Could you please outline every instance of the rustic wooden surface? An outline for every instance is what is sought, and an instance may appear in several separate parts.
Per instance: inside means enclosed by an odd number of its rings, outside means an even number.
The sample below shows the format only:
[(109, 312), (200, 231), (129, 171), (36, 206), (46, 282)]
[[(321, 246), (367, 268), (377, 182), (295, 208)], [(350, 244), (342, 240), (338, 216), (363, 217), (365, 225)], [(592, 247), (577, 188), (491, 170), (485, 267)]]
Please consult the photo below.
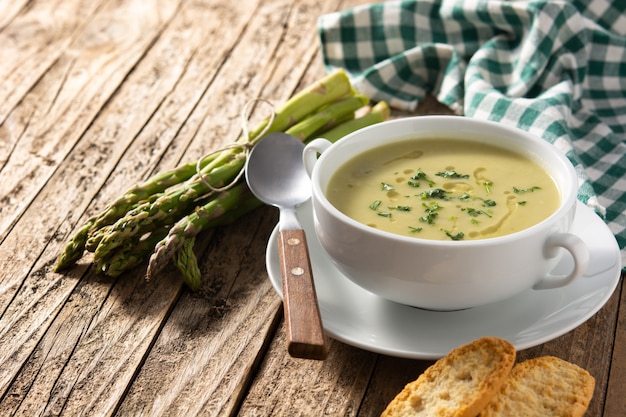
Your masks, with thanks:
[[(362, 0), (331, 1), (309, 0), (93, 0), (13, 0), (0, 3), (0, 415), (189, 416), (195, 415), (290, 416), (295, 415), (376, 416), (405, 383), (417, 377), (430, 362), (395, 358), (368, 352), (331, 340), (329, 358), (323, 362), (291, 359), (286, 352), (281, 302), (269, 283), (264, 264), (265, 244), (278, 216), (273, 208), (261, 208), (235, 224), (203, 235), (198, 246), (205, 285), (199, 294), (188, 293), (173, 269), (146, 284), (141, 267), (114, 280), (96, 274), (87, 257), (65, 274), (52, 273), (53, 262), (76, 227), (136, 181), (230, 143), (240, 130), (239, 114), (245, 102), (259, 95), (280, 102), (324, 74), (317, 45), (316, 20), (319, 15), (366, 2)], [(626, 416), (626, 298), (622, 282), (606, 306), (585, 324), (556, 340), (518, 353), (521, 359), (546, 354), (556, 355), (587, 368), (598, 382), (587, 416)], [(447, 112), (431, 100), (424, 103), (417, 113)]]

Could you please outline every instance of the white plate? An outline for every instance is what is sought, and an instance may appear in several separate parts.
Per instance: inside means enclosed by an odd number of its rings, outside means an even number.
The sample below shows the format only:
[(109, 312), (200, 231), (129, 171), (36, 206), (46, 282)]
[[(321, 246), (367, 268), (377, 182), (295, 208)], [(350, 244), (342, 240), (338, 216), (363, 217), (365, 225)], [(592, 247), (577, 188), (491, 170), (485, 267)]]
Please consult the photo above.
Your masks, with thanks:
[[(336, 269), (321, 247), (314, 233), (311, 203), (307, 202), (298, 209), (298, 215), (307, 236), (316, 288), (324, 328), (328, 335), (345, 343), (367, 350), (393, 356), (420, 359), (436, 359), (443, 356), (453, 348), (483, 336), (490, 335), (507, 339), (520, 350), (535, 346), (560, 336), (579, 326), (596, 313), (609, 299), (619, 280), (621, 269), (621, 258), (617, 242), (607, 226), (592, 210), (581, 203), (578, 204), (572, 231), (586, 241), (591, 253), (590, 267), (586, 274), (567, 287), (540, 291), (530, 290), (507, 300), (489, 305), (461, 311), (449, 312), (427, 311), (387, 301), (357, 286)], [(283, 297), (277, 246), (277, 229), (273, 230), (269, 240), (266, 259), (268, 273), (274, 289)], [(571, 267), (571, 260), (564, 256), (556, 269), (565, 272)]]

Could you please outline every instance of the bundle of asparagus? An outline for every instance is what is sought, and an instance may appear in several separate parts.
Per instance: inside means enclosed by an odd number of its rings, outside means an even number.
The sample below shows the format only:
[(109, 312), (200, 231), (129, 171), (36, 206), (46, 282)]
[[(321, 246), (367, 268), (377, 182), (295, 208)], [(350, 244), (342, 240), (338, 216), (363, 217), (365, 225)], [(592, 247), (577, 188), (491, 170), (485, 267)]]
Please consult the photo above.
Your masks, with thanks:
[[(204, 230), (232, 222), (262, 204), (251, 194), (240, 174), (244, 168), (247, 155), (246, 148), (255, 145), (265, 134), (282, 131), (306, 141), (318, 136), (334, 141), (355, 130), (388, 119), (389, 109), (386, 103), (380, 102), (370, 108), (368, 98), (355, 92), (345, 72), (339, 70), (314, 83), (292, 97), (253, 130), (242, 135), (232, 146), (207, 156), (198, 161), (187, 163), (136, 184), (104, 208), (102, 212), (92, 217), (71, 237), (55, 266), (56, 272), (73, 266), (86, 251), (93, 252), (93, 261), (98, 271), (114, 278), (150, 258), (146, 275), (148, 280), (171, 262), (178, 267), (187, 285), (194, 291), (201, 286), (200, 274), (193, 248), (196, 236)], [(365, 114), (355, 117), (355, 112), (364, 110)]]

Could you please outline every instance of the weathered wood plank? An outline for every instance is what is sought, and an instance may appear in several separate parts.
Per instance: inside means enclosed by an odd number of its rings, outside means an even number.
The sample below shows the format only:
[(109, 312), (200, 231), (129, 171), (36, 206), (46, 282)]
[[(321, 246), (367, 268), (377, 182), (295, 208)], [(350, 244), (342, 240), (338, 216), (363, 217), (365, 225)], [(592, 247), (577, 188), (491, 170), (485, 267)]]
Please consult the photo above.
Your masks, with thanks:
[[(200, 294), (183, 293), (140, 370), (118, 412), (119, 416), (196, 415), (208, 415), (223, 416), (231, 414), (249, 383), (248, 379), (265, 352), (268, 334), (272, 335), (280, 316), (280, 302), (264, 273), (264, 250), (257, 241), (275, 225), (276, 217), (272, 210), (260, 209), (239, 222), (216, 232), (201, 261), (201, 268), (205, 282)], [(176, 272), (172, 271), (159, 278), (168, 281), (176, 278)]]
[(288, 355), (285, 341), (284, 324), (279, 330), (238, 414), (244, 416), (320, 416), (324, 415), (337, 416), (357, 416), (372, 373), (377, 363), (377, 354), (352, 347), (334, 340), (329, 339), (329, 357), (323, 361), (295, 359)]
[[(57, 166), (73, 148), (101, 110), (153, 42), (176, 9), (178, 1), (155, 0), (150, 4), (140, 0), (135, 0), (102, 9), (89, 20), (89, 25), (76, 30), (71, 26), (68, 31), (48, 35), (60, 39), (61, 45), (55, 45), (62, 53), (54, 56), (54, 63), (45, 68), (31, 70), (38, 78), (38, 82), (22, 97), (17, 97), (20, 101), (0, 130), (0, 143), (7, 143), (8, 147), (0, 157), (5, 160), (0, 171), (0, 198), (8, 203), (3, 206), (0, 221), (0, 241), (4, 238), (10, 226), (14, 224), (55, 170)], [(115, 124), (121, 125), (120, 129), (125, 129), (128, 124), (146, 122), (130, 112), (120, 112), (118, 119), (106, 129), (111, 130), (93, 146), (112, 151), (123, 151), (124, 147), (109, 146), (116, 135)], [(86, 177), (94, 174), (90, 171), (102, 164), (97, 161), (83, 172)], [(17, 28), (14, 37), (29, 39), (29, 32), (20, 35)], [(9, 80), (6, 85), (19, 85), (19, 80)], [(66, 28), (60, 24), (50, 29), (62, 31)], [(133, 86), (140, 90), (147, 87), (140, 82)], [(35, 45), (46, 42), (40, 39)], [(71, 8), (66, 15), (72, 16)], [(41, 56), (47, 56), (45, 49)]]
[[(162, 281), (147, 285), (140, 270), (117, 281), (112, 288), (110, 281), (91, 274), (79, 281), (74, 291), (60, 309), (30, 356), (26, 366), (20, 369), (0, 404), (3, 411), (17, 415), (77, 415), (83, 413), (89, 415), (111, 415), (126, 387), (126, 382), (134, 373), (137, 366), (141, 361), (171, 304), (176, 298), (176, 283)], [(17, 364), (12, 358), (4, 363), (13, 371)], [(42, 310), (44, 306), (34, 306)]]
[[(605, 349), (600, 355), (610, 357), (609, 379), (606, 388), (606, 396), (604, 400), (604, 416), (606, 417), (626, 415), (626, 382), (626, 293), (624, 281), (626, 278), (626, 273), (622, 273), (622, 280), (616, 291), (615, 297), (619, 303), (617, 322), (615, 329), (615, 343), (613, 347), (612, 355), (609, 355), (609, 349)], [(605, 328), (597, 331), (603, 331), (611, 330)]]
[[(14, 153), (16, 159), (29, 166), (30, 175), (25, 175), (24, 171), (6, 168), (2, 173), (2, 188), (5, 194), (20, 199), (22, 206), (30, 208), (4, 240), (0, 249), (0, 261), (2, 268), (0, 299), (0, 338), (14, 341), (10, 346), (3, 346), (0, 353), (4, 365), (0, 371), (0, 387), (4, 387), (15, 370), (6, 360), (9, 356), (17, 360), (16, 367), (38, 339), (31, 334), (15, 334), (26, 329), (40, 334), (46, 328), (41, 324), (49, 321), (68, 293), (50, 298), (46, 296), (62, 288), (66, 290), (73, 286), (58, 276), (47, 272), (51, 258), (56, 256), (61, 247), (48, 247), (52, 252), (41, 263), (35, 264), (67, 213), (60, 208), (66, 208), (78, 217), (107, 175), (106, 171), (100, 172), (108, 153), (121, 154), (127, 144), (118, 149), (115, 145), (124, 143), (118, 135), (124, 135), (123, 127), (128, 123), (132, 126), (132, 116), (123, 109), (119, 111), (120, 116), (106, 128), (95, 125), (88, 135), (91, 139), (75, 149), (74, 153), (59, 170), (57, 165), (82, 134), (84, 129), (91, 124), (103, 105), (126, 76), (114, 77), (115, 69), (127, 71), (143, 52), (135, 49), (136, 59), (125, 63), (113, 62), (109, 66), (92, 63), (73, 68), (94, 66), (92, 71), (87, 71), (72, 84), (64, 72), (69, 67), (61, 62), (59, 72), (53, 68), (36, 89), (41, 95), (34, 93), (23, 102), (25, 106), (35, 106), (38, 101), (45, 105), (39, 111), (54, 115), (51, 120), (33, 123), (33, 132), (21, 138), (19, 150)], [(56, 89), (53, 74), (65, 74), (67, 89)], [(137, 42), (147, 47), (160, 28), (145, 28), (148, 41)], [(27, 157), (32, 151), (40, 154), (39, 160), (50, 159), (52, 163), (38, 165)], [(131, 58), (122, 47), (119, 53), (113, 55), (124, 61)], [(35, 205), (28, 202), (43, 184), (47, 185), (37, 196)], [(16, 195), (10, 188), (27, 189), (28, 193)], [(18, 327), (22, 320), (30, 320), (34, 325)], [(140, 108), (146, 108), (144, 100), (139, 100), (134, 104)], [(48, 100), (48, 87), (58, 99)], [(175, 10), (160, 3), (163, 12)], [(122, 127), (117, 133), (107, 130), (116, 126)], [(56, 179), (47, 181), (47, 177), (56, 172)], [(94, 83), (81, 79), (89, 74)], [(108, 161), (110, 167), (116, 166), (115, 158)], [(105, 61), (114, 57), (104, 54), (101, 59)], [(6, 216), (2, 217), (3, 221), (10, 221), (11, 216)], [(56, 106), (48, 107), (47, 102), (54, 102)], [(131, 139), (138, 131), (127, 134)], [(42, 310), (32, 311), (35, 304)], [(56, 147), (69, 147), (62, 152)], [(105, 84), (108, 78), (114, 84)], [(53, 212), (48, 207), (58, 207)], [(22, 353), (17, 356), (12, 355), (18, 351)], [(80, 49), (75, 54), (80, 55)]]
[(379, 358), (367, 391), (365, 399), (359, 411), (359, 417), (379, 417), (382, 412), (390, 401), (402, 390), (407, 383), (416, 379), (426, 368), (434, 363), (434, 361), (426, 361), (398, 358), (381, 355)]
[[(61, 220), (66, 213), (45, 213), (46, 205), (55, 199), (65, 199), (74, 192), (76, 196), (74, 203), (82, 202), (78, 207), (85, 207), (89, 200), (84, 200), (84, 195), (92, 196), (106, 176), (107, 170), (98, 176), (97, 164), (102, 169), (103, 161), (108, 161), (110, 169), (115, 166), (120, 155), (151, 117), (154, 110), (145, 103), (157, 105), (165, 98), (154, 96), (154, 92), (168, 93), (178, 81), (177, 76), (172, 79), (171, 88), (166, 85), (168, 68), (178, 74), (187, 67), (185, 62), (177, 63), (175, 58), (183, 50), (188, 39), (182, 37), (164, 50), (168, 55), (155, 57), (154, 63), (146, 68), (147, 73), (138, 75), (137, 83), (129, 82), (137, 91), (131, 87), (127, 96), (121, 91), (119, 96), (127, 98), (121, 100), (119, 110), (112, 106), (111, 118), (119, 119), (120, 127), (119, 131), (112, 132), (94, 127), (89, 136), (93, 142), (87, 140), (82, 151), (79, 147), (68, 162), (68, 172), (60, 171), (56, 182), (52, 181), (34, 206), (45, 212), (41, 214), (34, 213), (38, 210), (33, 209), (30, 217), (19, 224), (19, 231), (11, 235), (4, 243), (1, 250), (8, 255), (2, 259), (14, 266), (5, 268), (4, 289), (2, 296), (11, 297), (10, 288), (17, 290), (21, 284), (20, 279), (27, 275), (29, 267), (36, 261), (37, 252), (35, 248), (43, 248), (44, 240), (50, 237), (55, 230), (54, 219)], [(38, 339), (75, 283), (49, 273), (49, 262), (45, 268), (31, 274), (12, 305), (24, 306), (24, 310), (17, 311), (9, 310), (2, 315), (2, 340), (12, 340), (15, 344), (5, 347), (2, 352), (3, 357), (11, 357), (11, 361), (3, 361), (4, 376), (10, 378), (10, 372), (15, 372)], [(94, 153), (94, 146), (103, 140), (110, 143), (104, 150), (113, 151), (113, 156)], [(133, 115), (139, 120), (128, 124), (129, 130), (124, 129), (125, 118), (118, 116), (126, 114)], [(135, 165), (142, 166), (141, 155), (133, 155), (128, 162), (128, 167)], [(149, 148), (156, 143), (151, 137), (145, 139), (151, 142), (142, 146), (149, 152), (147, 156), (155, 151)], [(56, 257), (61, 246), (50, 248), (47, 258)], [(187, 120), (188, 115), (183, 115), (173, 129), (178, 133), (181, 124)], [(37, 330), (37, 334), (15, 334), (24, 329)], [(151, 89), (140, 81), (161, 82)], [(34, 237), (40, 235), (40, 245), (32, 240), (27, 242), (26, 237)], [(37, 219), (46, 217), (51, 224), (43, 226)], [(116, 126), (103, 116), (103, 126)], [(136, 122), (141, 120), (142, 108), (148, 111), (137, 127)], [(25, 256), (19, 263), (13, 263), (15, 256)], [(110, 145), (116, 141), (123, 146), (119, 149)], [(218, 64), (211, 62), (202, 63), (212, 68)], [(197, 88), (198, 84), (196, 78), (188, 79)], [(31, 325), (15, 326), (26, 321), (31, 320)], [(126, 173), (127, 187), (132, 167)], [(23, 265), (24, 270), (16, 271), (15, 265)], [(199, 45), (205, 40), (201, 37), (196, 40)], [(62, 206), (72, 203), (71, 199), (67, 202), (58, 205)], [(166, 131), (167, 124), (160, 129)], [(163, 64), (164, 68), (159, 68), (159, 63)], [(88, 182), (92, 188), (83, 183)], [(171, 103), (176, 106), (176, 100)], [(79, 172), (73, 172), (77, 167)], [(75, 182), (75, 188), (70, 185)], [(172, 63), (177, 65), (168, 67)], [(74, 214), (80, 216), (80, 212)]]
[(5, 27), (10, 24), (13, 19), (22, 11), (24, 7), (28, 2), (28, 0), (16, 0), (14, 1), (8, 1), (0, 3), (0, 31)]
[[(60, 4), (44, 1), (33, 2), (27, 6), (26, 2), (14, 1), (2, 2), (0, 13), (0, 63), (0, 78), (3, 82), (0, 86), (0, 124), (2, 124), (23, 98), (39, 81), (39, 80), (67, 50), (76, 33), (80, 31), (85, 22), (91, 20), (102, 6), (102, 1), (85, 2), (70, 0)], [(0, 161), (6, 156), (0, 152)]]

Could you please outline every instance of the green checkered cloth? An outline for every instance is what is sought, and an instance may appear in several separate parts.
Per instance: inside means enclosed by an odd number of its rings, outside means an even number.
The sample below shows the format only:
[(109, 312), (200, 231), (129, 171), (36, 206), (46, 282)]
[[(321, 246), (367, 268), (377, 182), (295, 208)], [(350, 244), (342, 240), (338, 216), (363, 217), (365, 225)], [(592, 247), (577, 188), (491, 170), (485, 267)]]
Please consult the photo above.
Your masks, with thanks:
[(603, 216), (622, 250), (622, 259), (626, 255), (626, 1), (592, 0), (557, 1), (418, 0), (414, 1), (393, 1), (363, 6), (319, 17), (319, 28), (324, 63), (328, 71), (343, 67), (352, 78), (356, 89), (376, 100), (386, 100), (393, 108), (412, 111), (428, 92), (459, 113), (472, 118), (492, 120), (521, 128), (544, 138), (565, 153), (575, 166), (580, 178), (579, 199)]

